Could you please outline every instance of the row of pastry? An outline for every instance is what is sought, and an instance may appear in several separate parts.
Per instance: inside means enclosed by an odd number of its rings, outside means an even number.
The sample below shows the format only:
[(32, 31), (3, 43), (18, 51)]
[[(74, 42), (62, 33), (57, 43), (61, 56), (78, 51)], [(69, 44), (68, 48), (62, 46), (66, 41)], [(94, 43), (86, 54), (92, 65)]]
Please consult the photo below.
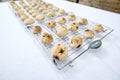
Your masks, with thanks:
[(38, 0), (36, 1), (46, 9), (53, 11), (51, 12), (56, 12), (62, 15), (65, 15), (66, 13), (67, 12), (63, 9), (59, 8), (52, 4), (48, 3), (44, 2), (46, 1), (40, 0)]
[(21, 7), (17, 5), (14, 1), (10, 1), (10, 4), (16, 12), (17, 14), (23, 22), (27, 25), (29, 25), (35, 23), (35, 21), (25, 13), (24, 12), (21, 8)]
[[(75, 22), (71, 22), (68, 26), (69, 27), (61, 26), (56, 27), (56, 32), (55, 30), (56, 35), (60, 37), (65, 37), (68, 33), (68, 29), (70, 31), (74, 31), (78, 30), (80, 26), (76, 23)], [(88, 29), (86, 29), (83, 33), (83, 34), (86, 39), (93, 38), (94, 36), (94, 31), (97, 32), (101, 32), (105, 29), (104, 28), (101, 24), (97, 24), (97, 26), (96, 24), (92, 30)], [(48, 27), (55, 27), (56, 26), (56, 22), (52, 20), (50, 21), (48, 21), (47, 24)]]
[[(67, 29), (65, 27), (61, 26), (59, 26), (56, 31), (56, 33), (59, 37), (63, 37), (67, 35)], [(46, 44), (51, 44), (53, 41), (53, 36), (50, 34), (45, 35), (47, 34), (43, 34), (42, 38), (42, 42)], [(86, 39), (90, 39), (94, 37), (94, 32), (92, 31), (93, 30), (87, 29), (83, 31), (83, 35)], [(33, 29), (33, 33), (36, 34), (38, 34), (42, 32), (42, 30), (41, 26), (35, 26)], [(104, 28), (100, 27), (103, 25), (97, 25), (93, 28), (98, 32), (100, 31)], [(80, 39), (81, 42), (82, 40), (82, 38), (78, 38)], [(48, 37), (48, 35), (49, 35), (49, 36)], [(77, 47), (77, 46), (76, 45), (76, 47)]]
[(44, 20), (45, 18), (45, 16), (44, 16), (29, 6), (22, 0), (19, 0), (19, 4), (23, 5), (22, 6), (26, 11), (27, 12), (34, 18), (38, 21), (40, 22)]
[(40, 13), (48, 16), (48, 17), (52, 17), (56, 16), (55, 12), (52, 12), (42, 7), (33, 1), (29, 0), (26, 1), (29, 3), (29, 6), (30, 4), (32, 8)]
[[(67, 18), (66, 18), (62, 16), (57, 18), (57, 23), (62, 24), (64, 24), (68, 21), (66, 20), (70, 21), (73, 20), (71, 21), (76, 20), (76, 18), (75, 14), (69, 14)], [(87, 25), (88, 23), (87, 19), (83, 18), (81, 18), (77, 21), (76, 22), (80, 25)]]
[[(48, 16), (49, 17), (55, 17), (58, 13), (62, 15), (66, 14), (66, 11), (63, 9), (61, 9), (51, 4), (49, 4), (43, 1), (38, 1), (36, 2), (31, 0), (27, 0), (27, 1), (29, 4), (30, 5), (35, 9), (40, 12)], [(38, 4), (37, 5), (37, 3), (38, 3)]]
[[(80, 25), (87, 25), (88, 23), (87, 19), (83, 18), (80, 19), (76, 22), (70, 22), (69, 25), (69, 30), (73, 31), (77, 30)], [(68, 21), (67, 20), (65, 17), (61, 17), (57, 18), (56, 22), (55, 20), (51, 20), (47, 21), (47, 22), (46, 26), (50, 28), (54, 28), (58, 22), (58, 24), (64, 24)], [(74, 18), (70, 16), (75, 14), (71, 14), (69, 15), (68, 16), (68, 20), (71, 20), (75, 19), (75, 16)]]

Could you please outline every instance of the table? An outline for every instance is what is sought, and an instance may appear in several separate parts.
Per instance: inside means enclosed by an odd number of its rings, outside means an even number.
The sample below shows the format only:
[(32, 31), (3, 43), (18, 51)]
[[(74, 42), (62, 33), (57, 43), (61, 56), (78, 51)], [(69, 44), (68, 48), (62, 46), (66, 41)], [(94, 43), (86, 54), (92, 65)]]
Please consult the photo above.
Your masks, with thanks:
[(0, 3), (0, 54), (0, 80), (51, 80), (120, 80), (120, 29), (120, 14), (110, 12), (90, 7), (62, 0), (44, 0), (68, 11), (69, 11), (77, 13), (86, 18), (92, 21), (98, 22), (110, 27), (114, 29), (114, 31), (102, 41), (104, 43), (103, 44), (99, 49), (95, 50), (89, 50), (74, 62), (72, 63), (73, 67), (67, 67), (62, 70), (58, 70), (53, 64), (47, 57), (46, 55), (46, 51), (36, 43), (36, 41), (28, 34), (20, 23), (16, 18), (16, 17), (11, 11), (8, 7), (8, 2)]

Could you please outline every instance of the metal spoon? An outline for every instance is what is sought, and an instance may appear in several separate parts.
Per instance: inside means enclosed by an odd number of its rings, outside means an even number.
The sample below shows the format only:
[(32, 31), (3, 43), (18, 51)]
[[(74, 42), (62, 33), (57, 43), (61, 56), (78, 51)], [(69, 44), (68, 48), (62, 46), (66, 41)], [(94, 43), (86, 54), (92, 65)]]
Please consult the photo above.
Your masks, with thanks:
[[(68, 65), (69, 65), (80, 56), (88, 50), (91, 49), (95, 49), (99, 48), (102, 44), (101, 40), (96, 40), (92, 42), (91, 42), (86, 50), (84, 51), (73, 59), (62, 67), (61, 68), (57, 68), (60, 70)], [(54, 64), (57, 66), (57, 61), (56, 63), (55, 59), (53, 59)]]
[(95, 49), (99, 48), (102, 44), (101, 40), (98, 40), (91, 42), (88, 47), (88, 49)]

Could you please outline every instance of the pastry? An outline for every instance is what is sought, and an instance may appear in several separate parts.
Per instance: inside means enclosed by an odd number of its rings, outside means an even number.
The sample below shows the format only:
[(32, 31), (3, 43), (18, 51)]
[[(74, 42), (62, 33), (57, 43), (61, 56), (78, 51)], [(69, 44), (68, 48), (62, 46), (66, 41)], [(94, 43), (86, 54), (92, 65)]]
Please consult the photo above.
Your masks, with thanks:
[(53, 5), (51, 4), (47, 4), (46, 8), (51, 9), (53, 8)]
[(43, 1), (41, 1), (41, 4), (43, 5), (47, 4)]
[(78, 23), (72, 22), (68, 25), (68, 30), (73, 31), (75, 31), (79, 29), (79, 25), (77, 24)]
[(20, 9), (17, 13), (17, 14), (20, 18), (21, 15), (25, 15), (26, 14), (22, 11)]
[(54, 11), (58, 11), (59, 9), (59, 8), (55, 6), (51, 9)]
[(97, 32), (99, 32), (103, 31), (104, 28), (103, 27), (101, 24), (97, 24), (96, 26), (95, 24), (94, 30)]
[(30, 7), (27, 5), (26, 5), (25, 9), (28, 8)]
[(21, 5), (25, 2), (19, 0), (19, 4)]
[(59, 17), (57, 20), (58, 23), (61, 24), (65, 24), (66, 23), (66, 19), (63, 17)]
[(33, 2), (31, 5), (33, 7), (35, 7), (37, 4)]
[(30, 4), (31, 2), (31, 0), (25, 0)]
[(70, 38), (69, 42), (71, 47), (74, 48), (79, 48), (82, 44), (82, 38), (78, 36), (73, 36), (75, 37)]
[(86, 39), (89, 39), (94, 37), (94, 32), (92, 30), (88, 29), (84, 31), (83, 34)]
[(17, 11), (22, 10), (20, 6), (19, 8), (18, 4), (15, 9)]
[(38, 8), (39, 11), (43, 11), (45, 9), (41, 7)]
[(30, 12), (28, 13), (33, 14), (35, 11), (33, 9), (28, 11)]
[(45, 4), (44, 6), (46, 9), (49, 5), (50, 4)]
[(23, 5), (23, 8), (26, 9), (28, 7), (25, 3), (25, 5)]
[(41, 38), (42, 43), (47, 44), (51, 44), (49, 43), (53, 42), (53, 38), (51, 34), (45, 33), (44, 33)]
[(30, 9), (29, 5), (27, 8), (26, 6), (26, 11), (29, 11)]
[(17, 12), (24, 12), (22, 11), (24, 10), (21, 9), (17, 10)]
[(40, 14), (36, 16), (36, 20), (40, 21), (40, 22), (44, 20), (46, 18), (42, 15)]
[(37, 0), (38, 3), (41, 3), (43, 1), (41, 0)]
[(66, 28), (62, 26), (61, 26), (56, 29), (56, 33), (59, 37), (63, 37), (67, 35), (67, 28)]
[(48, 14), (49, 11), (45, 9), (45, 10), (42, 11), (43, 14)]
[(37, 9), (41, 6), (37, 5), (33, 8)]
[(76, 18), (75, 14), (72, 14), (68, 15), (68, 20), (75, 20)]
[(23, 0), (19, 0), (17, 1), (23, 2)]
[(36, 34), (41, 33), (42, 29), (40, 26), (35, 26), (33, 29), (33, 33)]
[(48, 17), (54, 17), (56, 15), (55, 12), (49, 12), (47, 13)]
[(83, 18), (82, 17), (79, 21), (78, 19), (78, 23), (81, 25), (87, 25), (88, 23), (87, 19)]
[(33, 9), (29, 7), (29, 9), (25, 11), (27, 11), (29, 14), (32, 9), (33, 11)]
[(47, 27), (48, 27), (52, 28), (56, 26), (56, 22), (53, 20), (51, 20), (47, 22)]
[(22, 3), (23, 8), (25, 8), (27, 5), (24, 3)]
[(67, 13), (65, 11), (64, 9), (59, 9), (59, 13), (63, 15)]
[(12, 1), (10, 0), (10, 4), (12, 5), (15, 4), (15, 1)]
[(31, 14), (33, 15), (31, 16), (35, 17), (39, 14), (36, 12), (35, 12)]
[(28, 18), (30, 18), (26, 15), (20, 15), (21, 20), (23, 21), (27, 19)]
[(18, 7), (18, 5), (14, 5), (13, 7), (15, 10), (16, 11), (22, 8)]
[(52, 49), (51, 53), (53, 57), (54, 58), (58, 60), (64, 60), (68, 55), (68, 51), (67, 47), (63, 44), (59, 44), (55, 45)]
[(26, 25), (30, 25), (36, 22), (31, 18), (28, 18), (24, 20), (24, 22)]

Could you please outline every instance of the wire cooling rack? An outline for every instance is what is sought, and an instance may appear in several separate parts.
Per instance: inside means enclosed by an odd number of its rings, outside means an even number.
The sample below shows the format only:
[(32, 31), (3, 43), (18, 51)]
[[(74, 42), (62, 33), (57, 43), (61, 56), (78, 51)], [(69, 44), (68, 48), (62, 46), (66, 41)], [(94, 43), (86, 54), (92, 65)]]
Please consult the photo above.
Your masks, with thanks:
[[(9, 7), (12, 11), (17, 17), (15, 17), (19, 19), (19, 20), (27, 31), (31, 34), (32, 34), (32, 37), (37, 41), (39, 45), (43, 47), (47, 52), (48, 50), (48, 53), (47, 53), (50, 59), (51, 60), (52, 60), (56, 67), (60, 70), (69, 65), (80, 56), (88, 49), (89, 44), (93, 41), (97, 40), (101, 40), (111, 33), (114, 30), (111, 28), (103, 25), (104, 29), (103, 31), (98, 33), (96, 32), (93, 33), (95, 34), (94, 38), (90, 39), (88, 39), (84, 38), (83, 33), (84, 30), (89, 29), (93, 30), (93, 28), (97, 23), (98, 25), (98, 23), (90, 21), (89, 19), (88, 21), (88, 25), (82, 25), (78, 27), (80, 27), (77, 31), (71, 32), (69, 30), (67, 36), (61, 38), (56, 35), (56, 28), (49, 28), (46, 26), (46, 22), (50, 20), (49, 18), (47, 21), (47, 19), (43, 22), (41, 22), (35, 21), (35, 24), (31, 25), (25, 25), (20, 19), (17, 15), (13, 8), (9, 5)], [(56, 44), (60, 43), (61, 43), (65, 45), (68, 49), (68, 57), (65, 59), (61, 61), (58, 60), (53, 58), (50, 53), (51, 53), (51, 51), (52, 47), (56, 45)], [(69, 41), (69, 39), (73, 36), (80, 36), (83, 40), (83, 45), (82, 43), (81, 47), (77, 48), (71, 48), (68, 41)], [(40, 38), (44, 32), (46, 32), (52, 34), (52, 35), (54, 39), (54, 40), (51, 44), (47, 45), (48, 44), (43, 44), (40, 40)], [(37, 25), (41, 26), (42, 30), (43, 31), (39, 34), (34, 34), (33, 32), (33, 28)], [(69, 14), (72, 14), (70, 13), (65, 14), (67, 15), (62, 15), (51, 19), (56, 21), (57, 19), (58, 18), (62, 16), (63, 17), (67, 18)], [(76, 19), (76, 21), (67, 21), (67, 23), (63, 25), (57, 24), (57, 26), (62, 26), (66, 27), (70, 22), (75, 22), (79, 19)], [(77, 16), (76, 14), (77, 18), (81, 18), (78, 14)], [(29, 16), (31, 16), (30, 14)]]

